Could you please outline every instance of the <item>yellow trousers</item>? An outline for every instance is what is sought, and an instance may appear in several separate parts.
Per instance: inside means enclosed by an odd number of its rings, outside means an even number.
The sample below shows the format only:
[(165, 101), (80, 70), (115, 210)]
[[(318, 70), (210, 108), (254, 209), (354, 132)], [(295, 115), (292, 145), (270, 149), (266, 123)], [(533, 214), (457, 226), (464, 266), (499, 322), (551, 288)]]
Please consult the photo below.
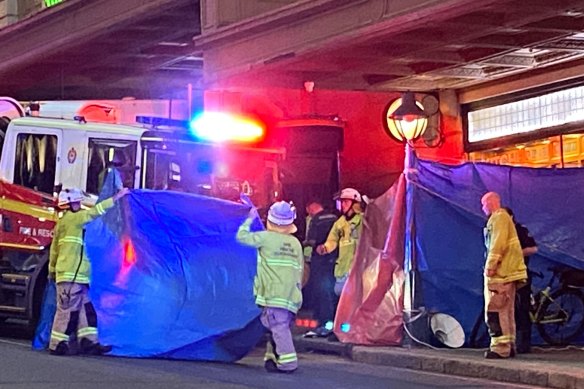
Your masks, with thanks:
[(484, 296), (485, 300), (485, 319), (491, 339), (490, 350), (498, 354), (503, 357), (509, 357), (515, 346), (516, 327), (515, 320), (515, 302), (516, 282), (502, 283), (489, 283), (485, 280)]

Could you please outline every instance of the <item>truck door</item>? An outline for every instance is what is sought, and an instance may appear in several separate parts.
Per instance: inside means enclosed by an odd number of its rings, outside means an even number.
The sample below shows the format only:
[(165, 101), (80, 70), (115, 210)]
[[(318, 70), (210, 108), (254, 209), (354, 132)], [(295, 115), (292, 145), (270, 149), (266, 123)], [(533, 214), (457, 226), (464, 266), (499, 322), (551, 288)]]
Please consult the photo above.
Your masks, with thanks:
[(50, 244), (53, 225), (56, 220), (54, 194), (54, 188), (60, 179), (60, 156), (62, 137), (62, 130), (21, 126), (15, 126), (7, 134), (4, 150), (1, 163), (2, 169), (2, 179), (6, 182), (0, 182), (0, 215), (1, 219), (0, 232), (0, 247), (25, 250), (42, 251)]

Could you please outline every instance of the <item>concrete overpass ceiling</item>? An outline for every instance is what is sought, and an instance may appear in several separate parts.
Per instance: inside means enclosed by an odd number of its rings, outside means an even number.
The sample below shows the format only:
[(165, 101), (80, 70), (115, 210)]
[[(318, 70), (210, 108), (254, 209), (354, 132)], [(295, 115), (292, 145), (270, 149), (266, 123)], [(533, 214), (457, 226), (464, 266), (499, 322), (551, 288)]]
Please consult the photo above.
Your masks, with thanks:
[[(91, 4), (70, 0), (52, 8), (44, 10), (26, 20), (0, 30), (0, 41), (9, 43), (0, 46), (0, 56), (11, 61), (0, 61), (0, 77), (1, 93), (21, 99), (67, 99), (120, 98), (128, 96), (139, 98), (155, 98), (184, 97), (188, 82), (198, 86), (202, 75), (202, 54), (195, 51), (192, 41), (193, 36), (200, 33), (200, 8), (198, 0), (155, 0), (147, 2), (136, 0), (97, 0)], [(87, 25), (87, 29), (78, 27)]]
[[(317, 33), (307, 17), (294, 32), (297, 42), (308, 42), (303, 46), (292, 43), (286, 35), (292, 32), (281, 26), (269, 29), (269, 36), (283, 43), (268, 51), (258, 52), (255, 57), (237, 52), (249, 40), (258, 39), (258, 46), (268, 33), (253, 33), (261, 28), (262, 21), (248, 21), (249, 34), (244, 35), (246, 26), (240, 26), (230, 42), (227, 30), (215, 35), (211, 33), (194, 38), (196, 46), (205, 50), (208, 80), (218, 85), (242, 84), (250, 77), (279, 86), (300, 86), (304, 80), (313, 80), (319, 88), (391, 91), (409, 89), (423, 91), (450, 88), (458, 89), (475, 87), (490, 82), (529, 73), (550, 66), (568, 67), (584, 64), (584, 0), (515, 0), (461, 1), (426, 1), (429, 5), (427, 9), (416, 9), (408, 14), (392, 16), (388, 14), (368, 26), (359, 20), (366, 11), (362, 1), (328, 10), (329, 20), (339, 23), (337, 36), (317, 41), (311, 38)], [(353, 10), (355, 22), (350, 30), (341, 15), (342, 9)], [(238, 57), (225, 66), (219, 61), (227, 56)], [(214, 54), (213, 50), (227, 50), (221, 55)], [(368, 1), (372, 5), (382, 1)], [(241, 46), (234, 42), (241, 38)], [(338, 19), (333, 18), (336, 11)]]

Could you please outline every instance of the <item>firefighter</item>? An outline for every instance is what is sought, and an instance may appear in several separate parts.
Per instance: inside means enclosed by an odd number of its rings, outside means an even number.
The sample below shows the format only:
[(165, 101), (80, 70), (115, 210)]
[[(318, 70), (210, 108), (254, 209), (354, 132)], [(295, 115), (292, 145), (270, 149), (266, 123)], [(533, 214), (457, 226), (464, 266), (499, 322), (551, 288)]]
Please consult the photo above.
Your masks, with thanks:
[(85, 354), (100, 355), (111, 351), (111, 346), (103, 346), (97, 342), (97, 316), (88, 294), (90, 279), (90, 265), (85, 253), (84, 240), (84, 226), (91, 221), (104, 214), (118, 199), (127, 194), (129, 190), (124, 188), (111, 198), (107, 199), (88, 210), (82, 210), (80, 205), (84, 195), (80, 189), (70, 189), (62, 190), (59, 194), (59, 207), (65, 210), (64, 214), (55, 227), (53, 242), (50, 249), (49, 272), (49, 277), (56, 281), (57, 291), (57, 309), (52, 328), (49, 348), (52, 355), (69, 355), (74, 354), (78, 351)]
[(300, 242), (292, 234), (298, 230), (293, 223), (296, 217), (296, 211), (291, 204), (281, 201), (273, 204), (269, 210), (267, 220), (267, 231), (251, 232), (250, 228), (253, 220), (257, 218), (257, 210), (253, 207), (248, 217), (240, 227), (237, 233), (238, 242), (258, 248), (258, 265), (257, 272), (254, 282), (254, 292), (256, 304), (262, 308), (261, 322), (269, 330), (269, 338), (264, 359), (265, 367), (268, 372), (291, 373), (297, 369), (298, 362), (290, 328), (295, 316), (302, 304), (302, 297), (301, 286), (303, 271), (303, 251)]
[(336, 263), (334, 273), (336, 281), (335, 286), (335, 292), (337, 296), (340, 296), (352, 264), (361, 232), (362, 226), (362, 198), (360, 193), (356, 190), (352, 188), (344, 188), (335, 199), (340, 202), (339, 207), (342, 214), (334, 224), (325, 243), (317, 246), (317, 253), (320, 255), (331, 253), (338, 247), (339, 253)]
[(481, 198), (482, 210), (489, 217), (484, 233), (486, 249), (486, 258), (484, 276), (485, 319), (491, 339), (490, 348), (485, 354), (486, 359), (499, 359), (513, 357), (515, 353), (515, 339), (516, 333), (514, 309), (516, 289), (527, 281), (527, 273), (520, 244), (514, 223), (510, 215), (501, 207), (499, 194), (492, 192), (488, 192)]

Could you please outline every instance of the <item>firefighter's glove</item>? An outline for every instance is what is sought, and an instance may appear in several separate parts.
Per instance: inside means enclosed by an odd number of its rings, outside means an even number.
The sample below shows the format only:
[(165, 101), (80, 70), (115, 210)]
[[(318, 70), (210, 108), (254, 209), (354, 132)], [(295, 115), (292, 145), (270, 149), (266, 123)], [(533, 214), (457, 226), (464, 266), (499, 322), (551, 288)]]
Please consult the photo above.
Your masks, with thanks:
[(259, 218), (259, 216), (257, 208), (253, 207), (252, 207), (249, 212), (248, 217), (251, 219)]

